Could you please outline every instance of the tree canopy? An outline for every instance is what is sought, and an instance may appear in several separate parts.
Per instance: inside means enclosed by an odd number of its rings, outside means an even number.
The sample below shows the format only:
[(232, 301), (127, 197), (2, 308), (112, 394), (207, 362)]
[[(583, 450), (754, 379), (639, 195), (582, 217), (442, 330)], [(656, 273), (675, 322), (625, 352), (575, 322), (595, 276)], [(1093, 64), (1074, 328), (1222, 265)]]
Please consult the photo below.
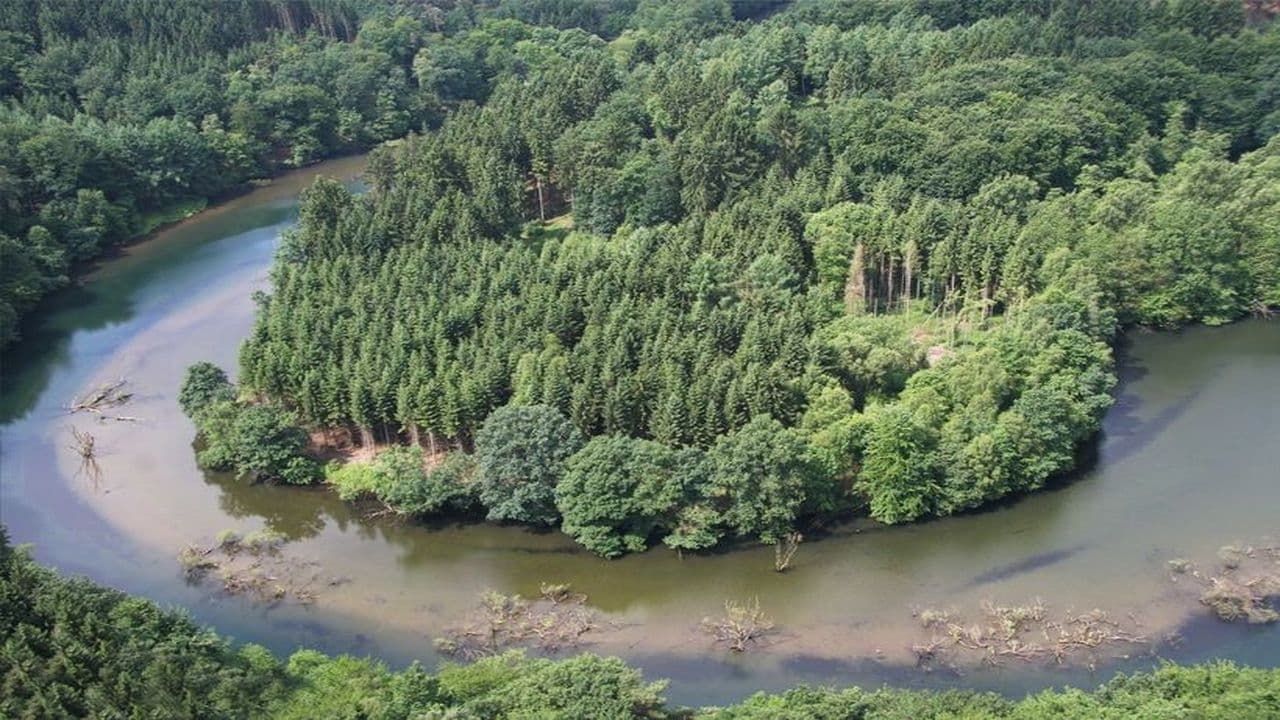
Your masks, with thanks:
[[(374, 153), (365, 197), (323, 181), (306, 194), (299, 227), (288, 239), (240, 366), (246, 387), (295, 409), (304, 424), (349, 429), (363, 440), (478, 451), (480, 501), (494, 518), (556, 523), (604, 555), (638, 549), (660, 536), (679, 548), (705, 547), (728, 535), (774, 541), (798, 523), (859, 508), (888, 523), (952, 513), (1037, 487), (1074, 467), (1078, 446), (1097, 431), (1115, 380), (1110, 344), (1122, 326), (1225, 322), (1273, 308), (1280, 298), (1279, 94), (1269, 92), (1280, 37), (1272, 23), (1207, 0), (1175, 4), (1120, 0), (1089, 8), (986, 4), (975, 10), (904, 0), (860, 4), (801, 2), (756, 16), (728, 3), (502, 6), (454, 37), (455, 47), (482, 48), (452, 74), (435, 66), (456, 56), (430, 45), (413, 62), (441, 97), (471, 97), (477, 104), (454, 106), (438, 128)], [(667, 458), (690, 447), (707, 453), (680, 487), (638, 477), (665, 477)], [(557, 437), (591, 439), (581, 459), (551, 452)], [(543, 417), (501, 433), (518, 412)]]

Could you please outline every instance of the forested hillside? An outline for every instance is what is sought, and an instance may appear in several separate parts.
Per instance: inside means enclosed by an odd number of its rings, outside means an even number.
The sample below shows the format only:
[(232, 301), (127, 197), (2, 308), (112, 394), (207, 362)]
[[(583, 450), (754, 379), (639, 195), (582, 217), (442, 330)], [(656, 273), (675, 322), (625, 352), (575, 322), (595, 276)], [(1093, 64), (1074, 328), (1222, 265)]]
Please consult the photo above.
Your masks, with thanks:
[(586, 655), (555, 661), (507, 653), (466, 666), (445, 666), (432, 676), (416, 665), (397, 672), (374, 660), (330, 656), (302, 649), (283, 662), (260, 646), (235, 646), (184, 616), (81, 580), (62, 578), (32, 562), (24, 550), (11, 548), (0, 526), (0, 716), (17, 719), (140, 717), (227, 719), (294, 719), (527, 718), (624, 720), (628, 718), (801, 718), (828, 717), (877, 719), (941, 717), (1042, 719), (1046, 718), (1230, 717), (1234, 720), (1273, 719), (1280, 687), (1280, 672), (1240, 668), (1229, 664), (1163, 668), (1152, 674), (1117, 678), (1094, 694), (1080, 691), (1047, 692), (1016, 701), (979, 693), (795, 689), (783, 695), (759, 695), (727, 709), (698, 711), (676, 708), (664, 702), (662, 682), (646, 682), (639, 671), (616, 659)]
[[(358, 199), (334, 182), (320, 182), (305, 195), (300, 226), (285, 240), (257, 326), (242, 353), (242, 397), (273, 398), (313, 428), (350, 428), (360, 444), (395, 443), (472, 452), (445, 477), (425, 469), (407, 480), (385, 462), (330, 472), (345, 494), (460, 496), (479, 502), (493, 519), (556, 523), (602, 555), (638, 550), (657, 539), (691, 550), (734, 536), (777, 542), (804, 519), (860, 508), (886, 523), (952, 513), (1041, 485), (1075, 466), (1078, 446), (1096, 432), (1115, 381), (1111, 343), (1119, 326), (1223, 323), (1280, 305), (1280, 37), (1272, 24), (1248, 24), (1240, 3), (1216, 1), (1059, 3), (814, 2), (797, 2), (762, 21), (736, 21), (728, 3), (641, 3), (614, 39), (490, 18), (461, 35), (476, 47), (485, 103), (458, 109), (438, 130), (377, 152), (370, 165), (371, 193)], [(438, 511), (444, 502), (410, 505), (410, 513)]]
[(497, 13), (492, 3), (384, 3), (361, 0), (8, 0), (0, 4), (0, 349), (18, 337), (18, 321), (43, 295), (65, 284), (76, 263), (204, 206), (205, 201), (244, 187), (248, 181), (335, 154), (355, 151), (437, 124), (450, 105), (479, 98), (484, 86), (473, 46), (452, 44), (450, 37), (473, 26), (477, 13)]

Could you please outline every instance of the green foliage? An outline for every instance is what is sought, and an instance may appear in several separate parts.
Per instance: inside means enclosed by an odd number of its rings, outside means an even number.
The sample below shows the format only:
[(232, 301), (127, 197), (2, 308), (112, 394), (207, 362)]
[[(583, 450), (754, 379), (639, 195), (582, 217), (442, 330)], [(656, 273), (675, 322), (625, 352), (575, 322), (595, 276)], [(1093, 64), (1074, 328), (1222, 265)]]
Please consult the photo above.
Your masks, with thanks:
[(249, 645), (237, 652), (223, 639), (195, 625), (187, 617), (162, 610), (152, 604), (81, 580), (65, 580), (34, 564), (25, 551), (11, 549), (0, 533), (0, 705), (0, 715), (13, 718), (76, 717), (136, 717), (163, 714), (168, 717), (261, 718), (263, 707), (286, 692), (287, 683), (279, 664), (263, 650)]
[(603, 658), (588, 654), (561, 661), (535, 660), (525, 661), (526, 668), (518, 677), (464, 706), (483, 717), (508, 717), (591, 718), (626, 720), (633, 718), (662, 718), (667, 716), (663, 695), (666, 682), (645, 683), (640, 672), (616, 658)]
[[(282, 409), (311, 426), (358, 429), (363, 444), (396, 436), (476, 450), (478, 496), (492, 518), (556, 523), (555, 489), (582, 436), (712, 450), (674, 505), (650, 501), (639, 468), (580, 468), (560, 499), (568, 531), (607, 555), (641, 547), (656, 533), (681, 550), (707, 547), (727, 533), (771, 537), (812, 515), (864, 506), (887, 523), (954, 512), (1040, 486), (1073, 466), (1077, 445), (1096, 431), (1114, 380), (1108, 346), (1118, 324), (1222, 323), (1280, 305), (1280, 96), (1272, 79), (1280, 38), (1268, 22), (1247, 23), (1239, 3), (1129, 1), (1044, 7), (995, 2), (757, 3), (570, 0), (381, 7), (247, 0), (220, 14), (193, 2), (159, 14), (148, 5), (114, 0), (101, 12), (59, 2), (13, 3), (0, 20), (0, 345), (16, 336), (20, 316), (66, 280), (69, 266), (127, 238), (147, 215), (234, 189), (274, 170), (421, 131), (372, 155), (366, 197), (324, 180), (307, 192), (240, 364), (246, 389), (279, 405), (253, 411), (196, 390), (182, 403), (201, 416), (205, 463), (298, 482), (314, 474)], [(460, 454), (425, 475), (418, 460), (397, 450), (377, 468), (335, 470), (334, 482), (347, 496), (369, 494), (409, 515), (448, 511), (469, 504), (470, 471)], [(551, 409), (568, 420), (502, 431), (508, 406)], [(762, 415), (777, 421), (750, 431), (774, 456), (754, 457), (727, 439)]]
[(276, 480), (289, 484), (308, 484), (316, 479), (318, 466), (305, 455), (308, 438), (290, 413), (276, 406), (264, 405), (244, 405), (231, 401), (220, 401), (210, 406), (201, 414), (199, 428), (205, 447), (197, 454), (200, 464), (211, 469), (231, 472), (254, 481)]
[[(952, 513), (1037, 487), (1074, 466), (1077, 446), (1097, 431), (1114, 379), (1109, 344), (1120, 324), (1220, 323), (1274, 307), (1280, 297), (1280, 185), (1272, 72), (1280, 38), (1269, 23), (1248, 26), (1226, 3), (1105, 3), (1095, 8), (933, 2), (746, 4), (726, 2), (582, 2), (498, 6), (441, 21), (442, 41), (417, 44), (407, 20), (371, 20), (363, 42), (409, 64), (432, 131), (373, 154), (370, 194), (357, 198), (331, 182), (309, 190), (241, 364), (245, 386), (294, 408), (309, 425), (358, 427), (367, 442), (379, 428), (478, 450), (480, 500), (492, 518), (563, 524), (582, 543), (608, 555), (641, 548), (656, 534), (677, 549), (707, 548), (728, 534), (772, 538), (819, 515), (862, 507), (886, 523)], [(555, 408), (584, 439), (602, 438), (552, 504), (565, 459), (540, 432), (508, 433), (505, 459), (486, 459), (485, 429), (508, 406)], [(607, 468), (606, 451), (628, 445), (655, 468), (662, 453), (640, 441), (709, 450), (674, 506), (649, 501), (639, 462)], [(265, 126), (265, 109), (226, 127)], [(543, 26), (595, 28), (613, 41)], [(268, 109), (292, 116), (288, 93)], [(729, 439), (750, 425), (754, 445)], [(316, 139), (338, 131), (312, 122)]]
[(187, 369), (178, 397), (179, 406), (187, 417), (194, 419), (215, 402), (234, 400), (234, 388), (223, 370), (210, 362), (198, 362)]
[(177, 222), (192, 216), (206, 209), (209, 201), (205, 198), (191, 198), (150, 212), (139, 214), (135, 235), (146, 235), (165, 225)]
[(564, 474), (555, 490), (557, 507), (563, 519), (562, 530), (590, 550), (606, 557), (643, 551), (656, 534), (671, 527), (677, 512), (686, 499), (689, 470), (700, 461), (701, 453), (695, 450), (675, 450), (656, 442), (619, 436), (602, 436), (593, 439), (567, 461)]
[(284, 667), (290, 682), (290, 692), (285, 700), (273, 704), (263, 716), (278, 720), (306, 720), (320, 717), (338, 720), (410, 720), (427, 712), (442, 710), (444, 706), (438, 695), (435, 681), (416, 665), (397, 673), (390, 672), (381, 662), (344, 656), (332, 658), (313, 650), (295, 652)]
[(15, 239), (17, 247), (0, 246), (0, 348), (17, 338), (17, 322), (44, 295), (63, 284), (72, 264), (204, 207), (205, 201), (245, 187), (247, 181), (331, 155), (363, 149), (437, 123), (446, 99), (412, 79), (413, 57), (429, 38), (436, 52), (457, 54), (459, 44), (477, 56), (475, 99), (488, 92), (482, 42), (461, 40), (470, 25), (439, 34), (428, 28), (430, 13), (407, 13), (348, 0), (142, 3), (125, 0), (91, 3), (33, 0), (0, 4), (0, 235)]
[(488, 510), (488, 518), (495, 520), (511, 520), (548, 525), (555, 523), (558, 517), (555, 501), (555, 488), (564, 472), (565, 462), (584, 444), (580, 434), (558, 410), (546, 405), (509, 405), (492, 412), (476, 436), (476, 463), (479, 475), (479, 498)]
[(868, 436), (860, 475), (861, 489), (870, 499), (870, 514), (883, 522), (894, 523), (916, 519), (933, 510), (932, 504), (939, 493), (937, 477), (940, 471), (935, 450), (936, 440), (929, 428), (919, 424), (906, 407), (892, 406), (876, 414)]
[(923, 333), (925, 321), (912, 314), (888, 316), (860, 315), (844, 316), (821, 328), (815, 334), (816, 350), (826, 372), (836, 378), (860, 407), (869, 400), (878, 398), (891, 399), (903, 389), (908, 378), (924, 366), (925, 349), (911, 337), (913, 333)]
[(353, 500), (371, 496), (399, 513), (417, 516), (426, 516), (446, 512), (460, 512), (469, 509), (475, 502), (475, 464), (471, 456), (461, 452), (449, 452), (429, 469), (425, 467), (424, 453), (420, 447), (393, 447), (380, 452), (371, 463), (330, 464), (324, 469), (325, 481), (334, 487), (343, 500)]
[(1060, 692), (1045, 691), (1019, 702), (1010, 717), (1019, 719), (1061, 718), (1065, 720), (1176, 717), (1229, 717), (1244, 720), (1260, 720), (1274, 716), (1280, 680), (1274, 671), (1238, 667), (1229, 663), (1211, 663), (1203, 665), (1183, 667), (1167, 665), (1152, 673), (1117, 677), (1092, 694), (1072, 689)]
[(700, 489), (709, 505), (717, 510), (721, 524), (738, 536), (758, 536), (763, 543), (776, 543), (795, 527), (796, 518), (806, 498), (806, 493), (824, 482), (805, 442), (796, 432), (785, 428), (775, 419), (764, 415), (753, 418), (745, 427), (721, 437), (707, 452), (705, 485)]
[(308, 436), (298, 425), (293, 414), (276, 405), (247, 403), (236, 400), (236, 391), (223, 370), (210, 363), (200, 362), (188, 368), (179, 395), (179, 403), (185, 413), (195, 422), (203, 446), (196, 456), (200, 465), (209, 469), (233, 472), (252, 481), (278, 481), (290, 484), (307, 484), (316, 480), (320, 467), (306, 455)]
[(1105, 343), (1115, 323), (1109, 310), (1100, 306), (1090, 278), (1076, 278), (1067, 270), (1059, 282), (1039, 295), (936, 366), (913, 375), (897, 403), (869, 412), (870, 425), (859, 475), (859, 489), (869, 498), (871, 515), (887, 523), (909, 521), (930, 513), (947, 514), (976, 506), (1009, 493), (1035, 489), (1074, 465), (1076, 445), (1096, 432), (1111, 401), (1113, 382), (1111, 351)]
[(723, 536), (723, 530), (721, 524), (721, 512), (705, 503), (698, 503), (681, 507), (671, 532), (662, 540), (666, 546), (678, 551), (696, 551), (708, 549), (719, 543)]

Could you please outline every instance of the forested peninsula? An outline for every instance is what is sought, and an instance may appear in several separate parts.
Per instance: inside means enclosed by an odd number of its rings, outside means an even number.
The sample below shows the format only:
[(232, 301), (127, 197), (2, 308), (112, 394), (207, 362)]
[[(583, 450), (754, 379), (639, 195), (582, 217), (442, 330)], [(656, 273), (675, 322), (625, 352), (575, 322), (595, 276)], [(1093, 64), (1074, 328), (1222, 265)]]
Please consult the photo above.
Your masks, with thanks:
[[(1269, 314), (1280, 298), (1280, 88), (1276, 76), (1280, 37), (1266, 15), (1235, 2), (971, 3), (802, 1), (744, 20), (731, 3), (570, 3), (564, 7), (609, 8), (609, 27), (482, 13), (442, 41), (423, 5), (394, 5), (374, 25), (406, 28), (397, 51), (416, 67), (463, 47), (472, 65), (436, 75), (435, 94), (456, 101), (438, 129), (380, 148), (371, 158), (363, 197), (323, 180), (305, 193), (299, 226), (285, 238), (234, 388), (216, 367), (195, 367), (188, 383), (208, 465), (258, 479), (332, 483), (345, 498), (371, 498), (405, 516), (480, 512), (492, 520), (558, 526), (589, 549), (609, 557), (663, 543), (678, 550), (701, 550), (735, 538), (794, 545), (806, 529), (856, 513), (890, 524), (956, 513), (1037, 488), (1075, 468), (1111, 402), (1117, 332), (1132, 325), (1164, 329)], [(316, 462), (335, 451), (353, 462)], [(443, 80), (467, 78), (465, 91)]]
[(600, 720), (717, 718), (722, 720), (840, 718), (875, 720), (943, 717), (1010, 720), (1191, 717), (1271, 720), (1280, 704), (1280, 671), (1243, 668), (1227, 663), (1188, 667), (1165, 666), (1149, 674), (1119, 676), (1092, 693), (1078, 690), (1047, 691), (1014, 701), (990, 693), (798, 688), (779, 695), (759, 694), (728, 708), (689, 709), (671, 705), (663, 698), (664, 682), (648, 680), (618, 659), (586, 654), (563, 660), (538, 659), (514, 651), (465, 666), (448, 665), (431, 675), (417, 665), (396, 672), (376, 660), (329, 656), (303, 648), (282, 661), (260, 645), (237, 646), (179, 614), (79, 579), (65, 579), (35, 564), (24, 549), (12, 547), (0, 526), (0, 714), (9, 718), (151, 717), (225, 719), (420, 720), (424, 718), (594, 718)]

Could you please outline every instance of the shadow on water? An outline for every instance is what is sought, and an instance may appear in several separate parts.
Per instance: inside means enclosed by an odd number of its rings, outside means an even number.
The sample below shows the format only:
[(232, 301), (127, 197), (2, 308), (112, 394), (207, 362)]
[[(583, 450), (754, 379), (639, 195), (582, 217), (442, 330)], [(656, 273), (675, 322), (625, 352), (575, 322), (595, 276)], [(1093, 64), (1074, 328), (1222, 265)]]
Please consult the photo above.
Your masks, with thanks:
[(1131, 351), (1131, 341), (1126, 341), (1117, 352), (1117, 371), (1118, 383), (1114, 393), (1115, 400), (1103, 421), (1101, 430), (1097, 437), (1086, 445), (1092, 457), (1091, 462), (1118, 462), (1134, 455), (1144, 449), (1193, 406), (1199, 394), (1199, 388), (1184, 393), (1179, 400), (1161, 410), (1152, 418), (1144, 420), (1139, 416), (1143, 406), (1142, 396), (1134, 387), (1151, 373)]
[[(108, 298), (79, 284), (61, 290), (23, 320), (22, 340), (9, 348), (0, 358), (0, 425), (7, 424), (23, 417), (35, 407), (49, 384), (54, 372), (69, 360), (71, 339), (74, 333), (81, 330), (93, 330), (129, 320), (133, 315), (133, 305), (122, 298), (104, 302)], [(95, 307), (97, 312), (74, 314), (75, 308)]]
[[(49, 296), (21, 322), (21, 339), (0, 356), (0, 426), (18, 420), (37, 407), (55, 373), (73, 359), (71, 347), (76, 334), (99, 331), (140, 319), (140, 300), (148, 283), (158, 273), (190, 278), (193, 284), (201, 283), (200, 268), (220, 253), (209, 246), (243, 234), (289, 221), (296, 213), (291, 199), (252, 207), (237, 207), (235, 200), (228, 206), (233, 212), (216, 209), (209, 214), (218, 216), (217, 222), (204, 222), (203, 214), (137, 243), (114, 249), (107, 256), (87, 265), (73, 283)], [(253, 259), (244, 259), (230, 270), (257, 268)], [(99, 347), (94, 350), (104, 358), (115, 348)]]
[(1078, 554), (1089, 547), (1085, 544), (1080, 544), (1073, 547), (1036, 554), (1021, 560), (999, 566), (979, 574), (963, 586), (965, 590), (1009, 579), (1018, 575), (1035, 571), (1050, 566), (1068, 559)]
[[(220, 488), (219, 507), (228, 515), (237, 519), (260, 519), (267, 529), (279, 534), (289, 541), (298, 541), (318, 536), (327, 526), (326, 518), (332, 517), (313, 496), (323, 493), (324, 489), (306, 488), (296, 488), (284, 489), (262, 484), (254, 484), (237, 477), (232, 473), (220, 472), (204, 472), (207, 484)], [(286, 498), (282, 493), (286, 491), (290, 493)]]

